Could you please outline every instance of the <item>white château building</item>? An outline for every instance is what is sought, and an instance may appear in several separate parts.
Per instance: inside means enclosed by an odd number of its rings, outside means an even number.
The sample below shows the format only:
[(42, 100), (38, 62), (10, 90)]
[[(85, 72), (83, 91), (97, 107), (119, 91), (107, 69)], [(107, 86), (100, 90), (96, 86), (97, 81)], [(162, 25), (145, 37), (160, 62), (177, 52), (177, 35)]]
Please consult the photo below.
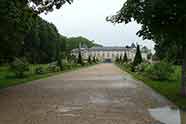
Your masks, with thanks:
[[(115, 60), (117, 56), (119, 57), (121, 57), (119, 56), (124, 57), (124, 55), (126, 52), (128, 59), (133, 60), (135, 56), (136, 52), (136, 48), (126, 47), (94, 47), (90, 48), (85, 48), (73, 49), (72, 51), (72, 55), (76, 56), (77, 57), (78, 57), (79, 51), (80, 49), (81, 51), (82, 56), (84, 59), (88, 59), (89, 56), (98, 58), (99, 60), (104, 61), (110, 61), (110, 62)], [(147, 57), (150, 52), (151, 54), (151, 51), (145, 47), (144, 46), (141, 50), (142, 58), (146, 60), (147, 60)]]

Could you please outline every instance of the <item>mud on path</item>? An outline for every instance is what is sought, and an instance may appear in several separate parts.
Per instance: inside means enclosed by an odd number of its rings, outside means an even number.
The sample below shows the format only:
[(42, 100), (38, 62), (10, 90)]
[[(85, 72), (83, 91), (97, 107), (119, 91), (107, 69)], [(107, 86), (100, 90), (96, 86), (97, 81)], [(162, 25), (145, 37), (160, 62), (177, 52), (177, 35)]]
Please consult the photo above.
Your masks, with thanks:
[(154, 124), (156, 121), (150, 115), (148, 110), (149, 108), (165, 106), (171, 104), (171, 103), (161, 96), (153, 91), (142, 83), (142, 82), (134, 80), (130, 75), (122, 71), (117, 67), (113, 64), (100, 64), (98, 65), (59, 75), (48, 78), (35, 81), (25, 84), (5, 89), (0, 91), (0, 124)]

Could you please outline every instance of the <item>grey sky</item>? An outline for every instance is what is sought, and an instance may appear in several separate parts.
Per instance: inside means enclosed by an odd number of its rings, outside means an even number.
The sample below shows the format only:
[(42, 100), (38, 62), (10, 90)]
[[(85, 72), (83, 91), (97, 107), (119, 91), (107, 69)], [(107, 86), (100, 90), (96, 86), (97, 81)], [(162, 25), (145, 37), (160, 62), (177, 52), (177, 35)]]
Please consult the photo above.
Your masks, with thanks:
[(50, 22), (51, 22), (56, 25), (56, 26), (61, 34), (69, 37), (74, 36), (83, 36), (91, 40), (95, 40), (96, 42), (101, 44), (105, 46), (122, 46), (130, 44), (133, 42), (137, 42), (140, 44), (146, 45), (148, 47), (152, 49), (154, 45), (155, 44), (151, 41), (144, 41), (136, 35), (136, 32), (140, 29), (140, 25), (139, 25), (134, 22), (131, 23), (126, 25), (122, 24), (117, 24), (115, 25), (105, 21), (105, 19), (107, 16), (115, 14), (122, 6), (125, 1), (126, 0), (74, 0), (73, 4), (71, 5), (66, 4), (68, 5), (63, 6), (60, 10), (56, 10), (46, 15), (42, 14), (41, 17)]

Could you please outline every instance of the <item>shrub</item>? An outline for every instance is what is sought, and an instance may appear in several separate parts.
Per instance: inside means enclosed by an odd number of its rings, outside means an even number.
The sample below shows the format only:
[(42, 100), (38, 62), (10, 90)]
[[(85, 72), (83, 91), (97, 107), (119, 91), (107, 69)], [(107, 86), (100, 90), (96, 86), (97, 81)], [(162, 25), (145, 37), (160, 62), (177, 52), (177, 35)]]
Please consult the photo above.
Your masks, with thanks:
[(84, 62), (82, 57), (81, 52), (79, 52), (78, 57), (77, 63), (83, 65), (84, 65)]
[(97, 63), (96, 57), (94, 55), (93, 59), (93, 63)]
[(73, 68), (73, 64), (69, 63), (66, 63), (64, 66), (64, 70), (68, 70)]
[(123, 59), (123, 63), (127, 63), (128, 62), (128, 58), (126, 52), (125, 53)]
[(143, 72), (148, 68), (149, 64), (147, 63), (143, 63), (139, 64), (139, 65), (135, 67), (135, 71), (138, 72)]
[(41, 67), (36, 67), (35, 72), (37, 74), (44, 74), (45, 73), (45, 69), (44, 68), (40, 66)]
[(142, 63), (142, 58), (140, 48), (140, 46), (138, 45), (136, 50), (136, 54), (133, 62), (134, 69), (135, 67), (136, 66), (141, 63)]
[(174, 67), (170, 64), (165, 62), (161, 62), (159, 63), (158, 63), (148, 66), (145, 71), (145, 74), (152, 79), (157, 80), (169, 80), (172, 75), (174, 72)]
[(60, 71), (60, 67), (59, 67), (54, 63), (50, 64), (49, 63), (48, 70), (50, 72), (59, 72)]
[(92, 64), (92, 60), (90, 55), (88, 58), (88, 63), (91, 64)]
[(16, 77), (21, 78), (25, 77), (24, 76), (24, 73), (27, 71), (29, 71), (29, 63), (25, 60), (27, 59), (21, 58), (23, 59), (16, 58), (15, 59), (10, 65), (10, 70), (14, 72), (16, 76)]

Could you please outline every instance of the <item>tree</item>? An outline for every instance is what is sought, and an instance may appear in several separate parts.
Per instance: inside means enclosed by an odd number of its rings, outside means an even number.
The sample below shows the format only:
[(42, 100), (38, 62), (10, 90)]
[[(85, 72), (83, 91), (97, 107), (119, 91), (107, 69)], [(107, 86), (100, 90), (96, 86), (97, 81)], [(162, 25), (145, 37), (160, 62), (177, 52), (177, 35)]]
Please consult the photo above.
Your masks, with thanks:
[(24, 0), (25, 2), (25, 4), (29, 4), (30, 6), (28, 7), (32, 8), (33, 12), (37, 13), (38, 14), (42, 13), (43, 12), (49, 12), (54, 10), (54, 8), (56, 9), (60, 9), (62, 5), (65, 5), (63, 4), (68, 3), (70, 4), (74, 1), (72, 0)]
[(89, 48), (94, 47), (99, 47), (102, 45), (97, 44), (92, 41), (91, 41), (88, 39), (84, 37), (80, 36), (81, 37), (71, 37), (67, 39), (66, 45), (68, 49), (68, 51), (72, 51), (70, 50), (75, 49), (79, 47), (79, 44), (86, 46)]
[(91, 56), (89, 56), (88, 59), (88, 63), (91, 64), (92, 64)]
[(26, 5), (25, 2), (24, 2), (20, 0), (0, 0), (0, 28), (0, 42), (1, 40), (0, 49), (0, 60), (3, 61), (7, 61), (9, 62), (13, 60), (15, 56), (16, 57), (19, 57), (19, 55), (22, 49), (22, 45), (24, 44), (24, 38), (26, 33), (29, 32), (34, 21), (35, 16), (34, 15), (31, 11)]
[[(22, 47), (25, 52), (25, 54), (20, 56), (26, 56), (26, 57), (30, 62), (31, 63), (43, 63), (41, 64), (49, 63), (56, 60), (56, 56), (60, 55), (56, 52), (57, 49), (60, 53), (61, 55), (62, 51), (62, 48), (63, 44), (60, 38), (60, 35), (54, 25), (49, 23), (45, 21), (39, 17), (38, 16), (35, 20), (35, 24), (33, 25), (31, 30), (27, 33), (24, 39), (24, 44)], [(59, 49), (61, 50), (58, 50)]]
[(78, 59), (77, 63), (83, 65), (84, 65), (83, 58), (82, 60), (81, 50), (79, 48)]
[(122, 63), (122, 55), (120, 55), (119, 60), (120, 63)]
[(137, 44), (136, 53), (133, 63), (133, 66), (136, 66), (142, 62), (142, 58), (140, 48), (139, 44), (138, 46)]
[(120, 57), (116, 56), (115, 62), (119, 62), (119, 58)]
[(93, 57), (93, 62), (96, 63), (97, 61), (96, 60), (96, 56)]
[(57, 64), (60, 68), (61, 72), (63, 70), (63, 66), (62, 57), (61, 52), (62, 54), (60, 47), (61, 44), (60, 43), (56, 45), (56, 56)]
[[(182, 62), (182, 72), (181, 91), (181, 95), (186, 96), (186, 12), (185, 8), (186, 4), (186, 1), (170, 0), (127, 0), (120, 11), (115, 15), (110, 17), (107, 17), (107, 20), (112, 22), (115, 23), (128, 23), (134, 20), (138, 23), (142, 24), (142, 26), (141, 30), (137, 32), (138, 35), (143, 37), (143, 39), (149, 39), (153, 40), (156, 44), (165, 44), (169, 46), (170, 45), (175, 45), (179, 48), (180, 48), (182, 54), (181, 58)], [(175, 51), (178, 50), (178, 49), (175, 49)]]
[(128, 58), (126, 52), (125, 53), (123, 59), (123, 63), (127, 63), (128, 62)]

